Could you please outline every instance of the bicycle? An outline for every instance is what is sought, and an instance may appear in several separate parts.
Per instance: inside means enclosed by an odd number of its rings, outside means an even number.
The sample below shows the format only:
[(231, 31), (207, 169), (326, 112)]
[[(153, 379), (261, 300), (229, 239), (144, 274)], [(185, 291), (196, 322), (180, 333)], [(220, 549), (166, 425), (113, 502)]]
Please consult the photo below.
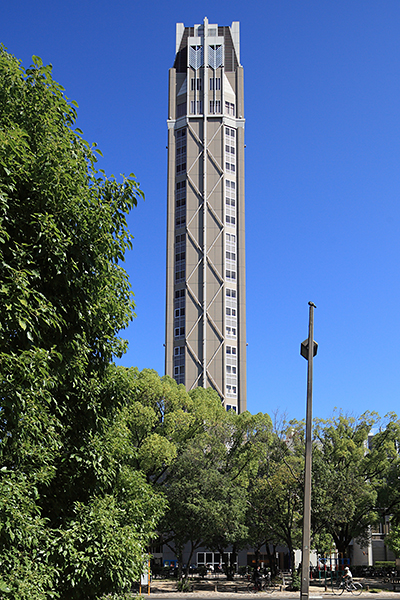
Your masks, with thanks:
[(264, 591), (269, 594), (271, 594), (280, 590), (280, 585), (279, 581), (275, 579), (271, 579), (271, 577), (267, 577), (264, 583), (263, 587), (263, 591)]
[(248, 584), (247, 589), (247, 593), (256, 593), (260, 591), (266, 592), (266, 593), (270, 594), (274, 592), (279, 590), (279, 584), (274, 581), (272, 581), (270, 577), (264, 577), (257, 582), (252, 581)]
[(363, 585), (359, 582), (348, 581), (346, 580), (342, 580), (332, 584), (332, 590), (335, 595), (342, 595), (345, 591), (349, 592), (353, 595), (358, 596), (362, 593), (363, 589)]
[(260, 591), (262, 591), (264, 583), (262, 579), (257, 580), (259, 581), (250, 581), (247, 586), (247, 592), (250, 593), (256, 593)]

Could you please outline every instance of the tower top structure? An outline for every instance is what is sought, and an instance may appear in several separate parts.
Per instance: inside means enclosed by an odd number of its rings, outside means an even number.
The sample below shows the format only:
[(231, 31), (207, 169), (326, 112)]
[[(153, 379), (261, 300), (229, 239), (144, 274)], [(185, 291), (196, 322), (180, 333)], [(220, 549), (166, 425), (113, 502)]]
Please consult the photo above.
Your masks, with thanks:
[[(209, 24), (207, 16), (205, 17), (203, 23), (204, 24), (197, 24), (192, 28), (194, 33), (193, 37), (204, 37), (204, 31), (209, 38), (213, 37), (217, 37), (218, 31), (218, 24)], [(233, 21), (230, 27), (232, 39), (238, 62), (240, 65), (240, 21)], [(176, 23), (176, 47), (175, 52), (177, 55), (181, 44), (185, 29), (185, 25), (182, 23)]]

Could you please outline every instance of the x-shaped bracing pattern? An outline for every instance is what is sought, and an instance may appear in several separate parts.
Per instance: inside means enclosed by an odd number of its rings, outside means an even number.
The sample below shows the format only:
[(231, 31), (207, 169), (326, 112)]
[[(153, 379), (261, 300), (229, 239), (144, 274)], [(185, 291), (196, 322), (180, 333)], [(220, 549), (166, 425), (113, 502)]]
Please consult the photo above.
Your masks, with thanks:
[[(197, 352), (189, 342), (189, 337), (204, 317), (214, 332), (215, 337), (218, 341), (217, 347), (210, 358), (204, 357), (206, 361), (206, 378), (221, 397), (225, 397), (223, 392), (210, 373), (210, 368), (219, 351), (223, 349), (224, 335), (210, 315), (210, 309), (223, 287), (224, 281), (223, 275), (210, 257), (210, 251), (223, 235), (224, 224), (210, 203), (210, 199), (218, 185), (223, 179), (224, 172), (222, 166), (210, 150), (211, 144), (223, 127), (222, 122), (205, 145), (199, 137), (189, 121), (188, 126), (188, 131), (199, 148), (199, 152), (190, 165), (187, 163), (187, 177), (188, 183), (200, 201), (198, 206), (186, 226), (187, 239), (193, 244), (198, 254), (198, 260), (187, 277), (187, 291), (192, 301), (199, 309), (199, 315), (186, 335), (186, 342), (188, 350), (192, 358), (199, 368), (199, 375), (190, 388), (192, 389), (198, 386), (203, 376), (204, 365)], [(190, 283), (198, 269), (202, 268), (204, 259), (210, 268), (218, 285), (216, 292), (206, 305), (205, 316), (203, 305)], [(213, 163), (215, 169), (219, 173), (219, 177), (209, 193), (201, 192), (193, 178), (192, 173), (197, 163), (204, 158), (204, 151), (209, 160)], [(211, 244), (206, 247), (200, 245), (199, 241), (190, 229), (192, 223), (204, 209), (205, 202), (206, 216), (211, 215), (218, 228), (218, 232)]]

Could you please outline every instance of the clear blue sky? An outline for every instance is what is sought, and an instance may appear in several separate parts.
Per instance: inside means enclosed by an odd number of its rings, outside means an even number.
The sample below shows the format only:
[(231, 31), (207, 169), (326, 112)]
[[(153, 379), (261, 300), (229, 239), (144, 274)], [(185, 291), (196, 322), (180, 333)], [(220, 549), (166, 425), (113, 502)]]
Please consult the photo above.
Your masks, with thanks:
[(147, 198), (131, 213), (130, 228), (135, 237), (134, 248), (127, 257), (126, 266), (136, 298), (137, 317), (125, 334), (131, 344), (122, 364), (153, 368), (163, 375), (164, 363), (167, 95), (168, 68), (174, 63), (176, 21), (190, 26), (208, 17), (211, 23), (229, 26), (234, 19), (241, 22), (241, 61), (245, 69), (248, 390), (248, 409), (252, 412), (286, 412), (288, 417), (303, 418), (305, 409), (307, 363), (299, 354), (300, 342), (308, 336), (308, 300), (315, 302), (315, 336), (320, 348), (314, 363), (314, 416), (328, 418), (335, 406), (356, 415), (370, 409), (383, 414), (399, 410), (400, 374), (400, 7), (399, 0), (296, 0), (172, 2), (89, 0), (17, 0), (0, 5), (0, 41), (28, 67), (34, 53), (53, 66), (54, 76), (79, 105), (79, 125), (88, 141), (97, 142), (105, 157), (99, 164), (108, 174), (135, 173)]

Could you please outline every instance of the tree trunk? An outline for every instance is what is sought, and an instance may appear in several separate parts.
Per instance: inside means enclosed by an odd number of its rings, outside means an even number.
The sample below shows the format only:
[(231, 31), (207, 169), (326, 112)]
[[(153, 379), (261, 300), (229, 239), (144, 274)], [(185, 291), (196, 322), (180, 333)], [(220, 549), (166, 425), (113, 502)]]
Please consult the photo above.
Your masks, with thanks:
[(194, 552), (197, 547), (199, 547), (200, 543), (199, 541), (195, 542), (192, 541), (191, 544), (191, 549), (190, 554), (188, 558), (186, 567), (185, 572), (185, 579), (188, 580), (189, 578), (190, 570), (190, 566)]
[(235, 569), (235, 564), (237, 555), (237, 551), (235, 543), (232, 548), (232, 552), (230, 553), (229, 566), (227, 577), (229, 581), (234, 579)]
[(276, 545), (272, 544), (272, 548), (273, 550), (271, 554), (270, 547), (270, 545), (267, 541), (265, 545), (266, 547), (266, 552), (268, 556), (270, 568), (271, 570), (271, 576), (272, 578), (276, 577), (277, 573), (276, 554)]
[(290, 544), (289, 546), (288, 544), (289, 556), (289, 568), (293, 574), (295, 562), (294, 555), (294, 549), (292, 544)]
[(180, 544), (176, 546), (176, 548), (175, 553), (177, 558), (178, 564), (177, 580), (180, 581), (184, 580), (183, 579), (183, 546)]

